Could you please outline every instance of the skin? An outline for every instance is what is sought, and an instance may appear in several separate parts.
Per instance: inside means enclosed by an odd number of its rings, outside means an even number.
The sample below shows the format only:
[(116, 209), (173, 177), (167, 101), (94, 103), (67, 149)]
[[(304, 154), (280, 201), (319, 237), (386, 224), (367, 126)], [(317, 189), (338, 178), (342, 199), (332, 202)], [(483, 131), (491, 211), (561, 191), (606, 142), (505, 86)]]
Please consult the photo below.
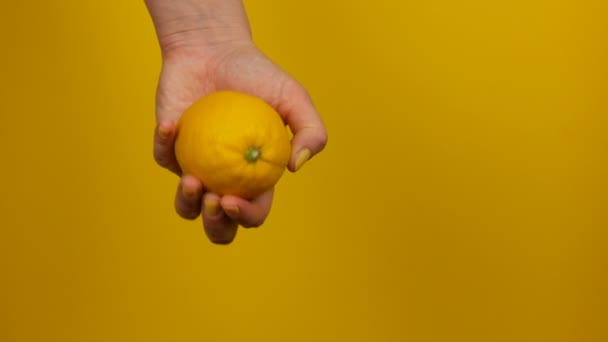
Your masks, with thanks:
[(182, 112), (199, 98), (217, 90), (233, 90), (251, 94), (263, 99), (276, 109), (293, 133), (291, 158), (287, 169), (294, 173), (308, 160), (323, 150), (327, 142), (326, 129), (305, 88), (258, 49), (252, 40), (249, 23), (241, 0), (145, 0), (146, 4), (154, 25), (162, 54), (163, 62), (156, 95), (156, 128), (154, 134), (154, 158), (159, 165), (180, 176), (175, 197), (175, 208), (178, 214), (185, 219), (194, 220), (202, 216), (202, 224), (210, 241), (217, 244), (229, 244), (234, 240), (239, 226), (248, 228), (261, 226), (269, 215), (274, 193), (274, 188), (250, 201), (233, 196), (220, 196), (205, 190), (204, 181), (182, 173), (174, 155), (175, 128)]

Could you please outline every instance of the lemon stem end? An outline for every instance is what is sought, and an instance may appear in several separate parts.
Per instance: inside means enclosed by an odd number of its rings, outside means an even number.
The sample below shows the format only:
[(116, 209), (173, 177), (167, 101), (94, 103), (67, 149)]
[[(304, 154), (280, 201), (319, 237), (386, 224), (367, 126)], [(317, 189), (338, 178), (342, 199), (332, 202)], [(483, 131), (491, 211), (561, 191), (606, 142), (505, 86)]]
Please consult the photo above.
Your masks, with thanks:
[(261, 156), (261, 152), (259, 148), (257, 147), (252, 146), (247, 149), (244, 156), (245, 156), (246, 161), (249, 163), (253, 163), (257, 161), (260, 157)]

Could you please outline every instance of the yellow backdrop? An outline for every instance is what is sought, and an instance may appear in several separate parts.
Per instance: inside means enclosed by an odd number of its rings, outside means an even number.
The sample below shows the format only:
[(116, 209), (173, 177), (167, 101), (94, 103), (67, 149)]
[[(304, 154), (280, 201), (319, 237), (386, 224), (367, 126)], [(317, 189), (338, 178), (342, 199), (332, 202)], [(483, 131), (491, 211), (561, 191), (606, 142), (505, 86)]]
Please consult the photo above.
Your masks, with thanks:
[(602, 0), (462, 1), (287, 1), (259, 0), (246, 2), (255, 38), (260, 47), (308, 88), (330, 132), (328, 148), (296, 174), (287, 174), (280, 182), (271, 215), (262, 229), (241, 231), (231, 246), (209, 244), (199, 222), (184, 221), (173, 212), (173, 197), (178, 178), (156, 166), (151, 156), (155, 90), (160, 61), (156, 37), (143, 1), (106, 0), (96, 1), (5, 1), (0, 12), (1, 75), (0, 110), (0, 341), (608, 341), (607, 129), (608, 101), (607, 4)]

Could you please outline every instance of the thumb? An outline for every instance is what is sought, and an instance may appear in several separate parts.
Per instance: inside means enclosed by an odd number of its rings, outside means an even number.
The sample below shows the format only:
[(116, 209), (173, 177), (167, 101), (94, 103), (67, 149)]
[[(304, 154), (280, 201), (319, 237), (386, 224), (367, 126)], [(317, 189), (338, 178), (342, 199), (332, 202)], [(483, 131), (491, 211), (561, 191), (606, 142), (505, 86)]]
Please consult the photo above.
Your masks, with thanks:
[(281, 113), (284, 117), (287, 124), (293, 132), (292, 147), (292, 154), (288, 165), (288, 169), (293, 172), (298, 170), (309, 160), (324, 149), (327, 143), (328, 138), (326, 129), (307, 91), (299, 84), (294, 81), (283, 93), (283, 97), (281, 100)]

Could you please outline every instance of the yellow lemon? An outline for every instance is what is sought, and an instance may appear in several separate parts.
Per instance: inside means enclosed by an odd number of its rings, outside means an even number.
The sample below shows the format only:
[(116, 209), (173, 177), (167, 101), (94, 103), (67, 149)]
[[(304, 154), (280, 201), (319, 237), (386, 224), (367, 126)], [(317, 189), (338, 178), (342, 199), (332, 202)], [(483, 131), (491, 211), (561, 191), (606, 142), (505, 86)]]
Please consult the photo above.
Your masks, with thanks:
[(282, 176), (290, 159), (291, 144), (287, 129), (280, 116), (270, 105), (258, 97), (234, 91), (217, 91), (199, 99), (183, 113), (178, 123), (175, 150), (177, 160), (184, 174), (193, 175), (203, 182), (206, 189), (220, 195), (234, 195), (247, 199), (252, 198), (272, 188)]

